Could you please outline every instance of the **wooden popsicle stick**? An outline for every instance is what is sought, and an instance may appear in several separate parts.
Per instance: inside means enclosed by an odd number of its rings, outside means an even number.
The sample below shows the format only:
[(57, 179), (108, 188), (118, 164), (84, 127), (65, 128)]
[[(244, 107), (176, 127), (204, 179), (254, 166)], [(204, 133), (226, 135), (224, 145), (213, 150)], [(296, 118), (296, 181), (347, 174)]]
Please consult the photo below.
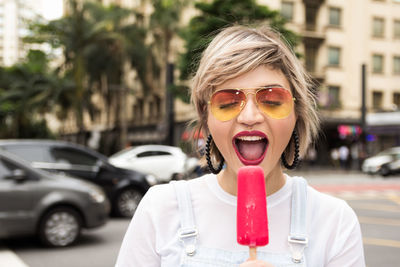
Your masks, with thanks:
[(255, 246), (250, 246), (249, 249), (249, 259), (252, 260), (256, 260), (257, 258), (257, 247)]

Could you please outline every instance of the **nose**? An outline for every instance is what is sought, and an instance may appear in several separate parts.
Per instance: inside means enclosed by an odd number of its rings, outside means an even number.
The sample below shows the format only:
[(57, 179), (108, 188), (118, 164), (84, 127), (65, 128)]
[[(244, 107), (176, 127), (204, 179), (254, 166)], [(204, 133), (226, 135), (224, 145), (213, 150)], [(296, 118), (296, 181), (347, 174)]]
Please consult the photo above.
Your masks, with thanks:
[(264, 116), (260, 109), (258, 108), (254, 94), (248, 94), (247, 97), (247, 102), (239, 114), (237, 118), (237, 122), (240, 123), (244, 124), (248, 126), (252, 126), (257, 124), (263, 122), (264, 118)]

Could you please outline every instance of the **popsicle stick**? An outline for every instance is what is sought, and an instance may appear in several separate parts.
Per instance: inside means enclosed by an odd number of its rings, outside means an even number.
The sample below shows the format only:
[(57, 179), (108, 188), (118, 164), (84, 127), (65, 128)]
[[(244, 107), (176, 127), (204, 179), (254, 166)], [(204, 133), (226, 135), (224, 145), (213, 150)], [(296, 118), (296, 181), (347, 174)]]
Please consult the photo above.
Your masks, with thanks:
[(249, 249), (249, 259), (252, 260), (256, 260), (257, 258), (257, 247), (255, 246), (250, 246)]

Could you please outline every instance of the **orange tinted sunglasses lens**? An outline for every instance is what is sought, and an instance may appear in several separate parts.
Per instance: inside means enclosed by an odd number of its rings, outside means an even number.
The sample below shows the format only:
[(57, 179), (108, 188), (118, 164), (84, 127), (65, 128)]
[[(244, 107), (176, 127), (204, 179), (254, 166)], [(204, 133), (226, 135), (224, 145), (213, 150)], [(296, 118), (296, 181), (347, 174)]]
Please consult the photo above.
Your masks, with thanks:
[(227, 121), (237, 116), (246, 102), (246, 95), (242, 91), (230, 89), (221, 90), (214, 93), (210, 101), (211, 103), (211, 111), (215, 118), (221, 121)]
[[(256, 101), (259, 109), (265, 114), (274, 119), (281, 119), (286, 117), (293, 111), (293, 98), (290, 91), (286, 89), (278, 87), (256, 89)], [(212, 96), (210, 101), (211, 111), (215, 118), (221, 121), (227, 121), (237, 116), (241, 111), (245, 105), (247, 100), (247, 94), (244, 93), (243, 89), (224, 89), (215, 92)]]
[(292, 112), (293, 108), (293, 98), (289, 90), (282, 88), (268, 88), (257, 91), (256, 95), (256, 99), (259, 109), (270, 117), (276, 119), (281, 119), (286, 117)]

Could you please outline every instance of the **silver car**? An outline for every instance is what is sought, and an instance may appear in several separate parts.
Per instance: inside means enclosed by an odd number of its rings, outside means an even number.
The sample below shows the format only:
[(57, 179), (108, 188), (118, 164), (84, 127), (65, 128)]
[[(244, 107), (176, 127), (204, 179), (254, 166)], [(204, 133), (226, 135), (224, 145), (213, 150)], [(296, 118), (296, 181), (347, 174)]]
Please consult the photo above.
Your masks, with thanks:
[(376, 155), (366, 159), (365, 160), (362, 165), (362, 171), (366, 173), (373, 174), (379, 174), (383, 176), (387, 176), (393, 173), (400, 172), (400, 147), (392, 147), (381, 152)]
[(18, 236), (37, 235), (45, 245), (53, 247), (63, 247), (74, 243), (78, 238), (82, 228), (95, 228), (103, 225), (107, 222), (110, 205), (103, 191), (96, 185), (80, 180), (60, 175), (52, 174), (32, 168), (28, 163), (5, 151), (0, 149), (0, 239)]

